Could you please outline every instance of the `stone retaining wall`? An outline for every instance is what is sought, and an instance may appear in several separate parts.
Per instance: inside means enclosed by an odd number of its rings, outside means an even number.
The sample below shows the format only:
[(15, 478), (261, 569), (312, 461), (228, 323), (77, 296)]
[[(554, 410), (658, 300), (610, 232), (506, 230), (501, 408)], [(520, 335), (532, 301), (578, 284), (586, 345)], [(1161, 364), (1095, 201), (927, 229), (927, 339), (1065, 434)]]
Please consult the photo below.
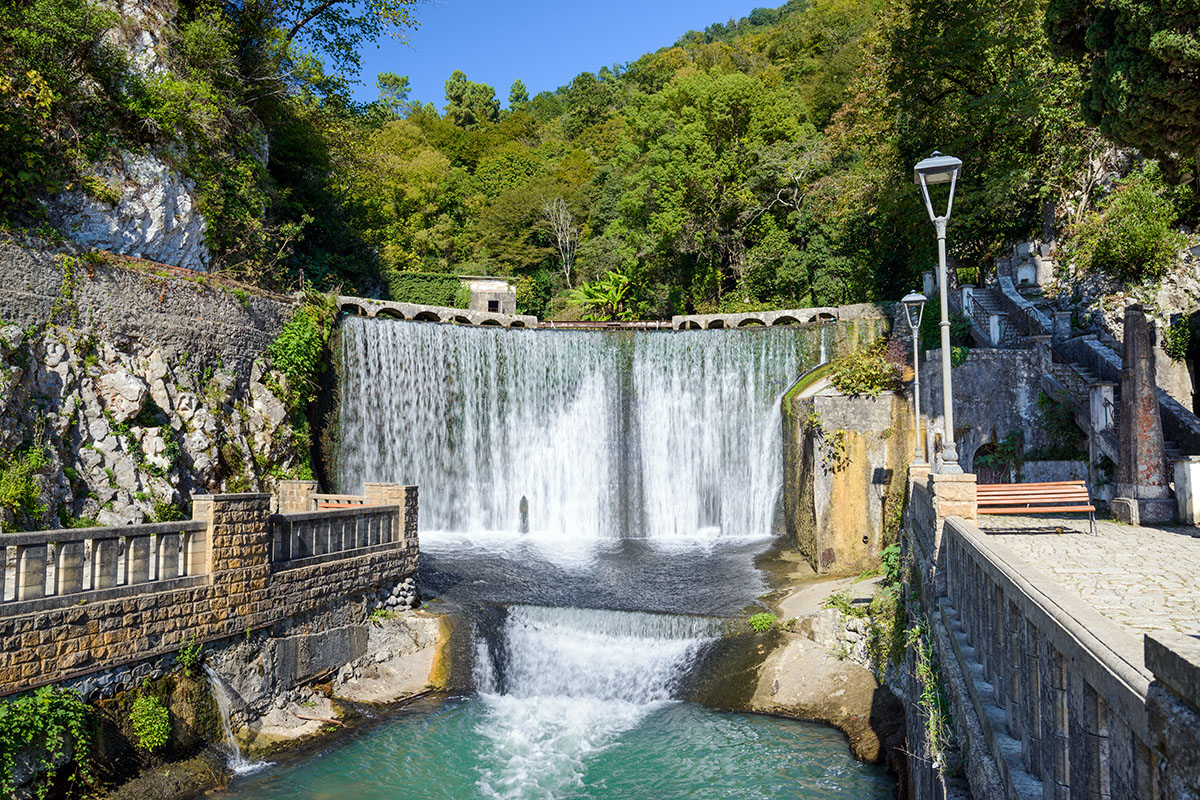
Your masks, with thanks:
[[(1200, 648), (1195, 641), (1148, 636), (1144, 644), (1128, 630), (1106, 618), (974, 526), (974, 476), (927, 476), (913, 472), (905, 541), (915, 569), (908, 582), (910, 607), (940, 665), (940, 688), (948, 701), (955, 745), (974, 800), (1094, 799), (1179, 800), (1200, 796), (1200, 699)], [(923, 710), (914, 705), (908, 718), (911, 788), (915, 800), (939, 800), (956, 794), (947, 755), (930, 751)], [(909, 648), (911, 697), (921, 696)]]
[[(366, 538), (352, 540), (356, 547), (316, 554), (295, 562), (271, 551), (276, 528), (285, 518), (271, 514), (272, 496), (263, 493), (194, 497), (195, 518), (206, 522), (207, 573), (162, 584), (142, 583), (142, 591), (113, 598), (100, 589), (71, 594), (72, 604), (61, 608), (60, 597), (47, 598), (43, 605), (0, 603), (0, 696), (174, 653), (194, 635), (200, 643), (227, 638), (330, 610), (356, 597), (390, 590), (414, 574), (417, 564), (416, 487), (404, 487), (404, 505), (377, 507), (335, 517), (352, 520), (355, 513), (387, 517), (386, 524), (369, 527)], [(137, 528), (128, 528), (127, 534), (136, 537)], [(54, 539), (54, 532), (41, 535)]]

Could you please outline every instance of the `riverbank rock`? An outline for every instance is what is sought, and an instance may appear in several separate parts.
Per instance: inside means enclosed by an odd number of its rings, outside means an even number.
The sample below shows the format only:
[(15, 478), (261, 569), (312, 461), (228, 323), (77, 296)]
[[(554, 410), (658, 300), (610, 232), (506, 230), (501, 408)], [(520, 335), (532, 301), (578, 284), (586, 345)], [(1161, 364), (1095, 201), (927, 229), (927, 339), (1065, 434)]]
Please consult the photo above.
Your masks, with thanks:
[(824, 647), (799, 634), (784, 634), (783, 643), (772, 652), (763, 664), (751, 705), (753, 711), (830, 724), (842, 730), (848, 737), (851, 749), (856, 758), (872, 763), (884, 760), (888, 748), (902, 741), (904, 733), (904, 714), (902, 706), (889, 689), (880, 686), (870, 671), (848, 660), (839, 660)]
[(369, 627), (367, 653), (357, 661), (347, 665), (338, 672), (333, 685), (333, 693), (337, 698), (363, 703), (391, 703), (421, 692), (430, 687), (441, 638), (438, 618), (418, 612), (406, 612), (390, 618), (374, 618)]

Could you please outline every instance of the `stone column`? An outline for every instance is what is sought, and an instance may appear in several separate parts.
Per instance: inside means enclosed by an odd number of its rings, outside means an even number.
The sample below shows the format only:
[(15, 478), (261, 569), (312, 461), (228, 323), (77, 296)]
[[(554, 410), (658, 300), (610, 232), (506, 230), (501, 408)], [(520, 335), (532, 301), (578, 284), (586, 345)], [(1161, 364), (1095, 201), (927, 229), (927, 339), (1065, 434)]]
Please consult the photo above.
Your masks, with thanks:
[(213, 584), (212, 615), (215, 623), (224, 626), (226, 636), (266, 624), (275, 620), (267, 591), (270, 577), (271, 494), (242, 494), (216, 495), (206, 499), (209, 503), (209, 555), (208, 562)]
[(1123, 367), (1121, 371), (1121, 408), (1118, 427), (1119, 455), (1115, 496), (1111, 503), (1112, 513), (1121, 521), (1133, 524), (1166, 522), (1175, 518), (1175, 506), (1170, 495), (1150, 333), (1143, 306), (1137, 304), (1127, 307), (1125, 315)]
[(1200, 525), (1200, 456), (1188, 456), (1175, 462), (1174, 467), (1175, 491), (1178, 507), (1179, 521), (1187, 525)]
[(947, 592), (945, 569), (943, 569), (944, 555), (943, 533), (946, 517), (957, 516), (974, 524), (977, 518), (976, 475), (967, 473), (959, 474), (931, 473), (927, 479), (927, 485), (933, 513), (936, 521), (932, 556), (935, 563), (934, 585), (937, 596), (945, 596)]
[(1057, 311), (1053, 313), (1052, 323), (1053, 325), (1053, 341), (1060, 342), (1072, 338), (1071, 312), (1065, 312)]
[(291, 513), (301, 513), (309, 511), (309, 500), (312, 494), (316, 493), (319, 489), (317, 481), (289, 480), (279, 482), (280, 513), (286, 514)]

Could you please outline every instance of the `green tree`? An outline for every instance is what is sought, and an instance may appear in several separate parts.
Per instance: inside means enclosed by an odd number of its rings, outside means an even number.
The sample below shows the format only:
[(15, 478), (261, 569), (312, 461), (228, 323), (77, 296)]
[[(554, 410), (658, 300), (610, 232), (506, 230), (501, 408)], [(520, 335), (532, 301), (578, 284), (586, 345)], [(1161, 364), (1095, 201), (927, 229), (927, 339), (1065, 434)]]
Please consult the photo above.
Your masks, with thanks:
[(360, 68), (363, 45), (374, 42), (386, 34), (403, 40), (406, 31), (418, 27), (414, 8), (421, 0), (376, 0), (363, 4), (348, 0), (234, 0), (244, 15), (271, 20), (280, 27), (286, 45), (295, 44), (326, 57), (335, 74), (356, 75)]
[(408, 105), (408, 97), (411, 90), (409, 76), (401, 76), (391, 72), (382, 72), (377, 77), (376, 85), (379, 90), (379, 104), (394, 117), (401, 117)]
[(1113, 3), (1096, 0), (1050, 0), (1045, 13), (1045, 31), (1056, 50), (1080, 63), (1090, 80), (1080, 103), (1084, 119), (1113, 140), (1165, 159), (1196, 158), (1200, 141), (1200, 6), (1192, 2), (1164, 2), (1160, 0), (1122, 0)]
[(487, 123), (495, 122), (499, 115), (499, 102), (495, 96), (495, 90), (486, 84), (470, 81), (461, 70), (455, 70), (445, 84), (445, 95), (447, 100), (446, 117), (460, 128), (476, 128)]
[(522, 80), (516, 79), (510, 87), (509, 98), (509, 107), (513, 110), (517, 110), (526, 106), (529, 102), (529, 95), (526, 87)]

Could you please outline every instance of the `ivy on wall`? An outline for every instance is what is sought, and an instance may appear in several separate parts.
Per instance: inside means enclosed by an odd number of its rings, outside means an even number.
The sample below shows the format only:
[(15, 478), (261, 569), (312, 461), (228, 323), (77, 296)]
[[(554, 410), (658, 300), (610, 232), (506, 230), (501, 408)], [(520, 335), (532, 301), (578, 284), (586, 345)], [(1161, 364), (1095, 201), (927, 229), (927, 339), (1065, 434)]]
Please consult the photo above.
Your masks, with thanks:
[(455, 275), (442, 273), (394, 272), (387, 272), (386, 278), (389, 294), (392, 300), (423, 305), (459, 308), (466, 308), (470, 299), (469, 290), (464, 291), (460, 278)]

